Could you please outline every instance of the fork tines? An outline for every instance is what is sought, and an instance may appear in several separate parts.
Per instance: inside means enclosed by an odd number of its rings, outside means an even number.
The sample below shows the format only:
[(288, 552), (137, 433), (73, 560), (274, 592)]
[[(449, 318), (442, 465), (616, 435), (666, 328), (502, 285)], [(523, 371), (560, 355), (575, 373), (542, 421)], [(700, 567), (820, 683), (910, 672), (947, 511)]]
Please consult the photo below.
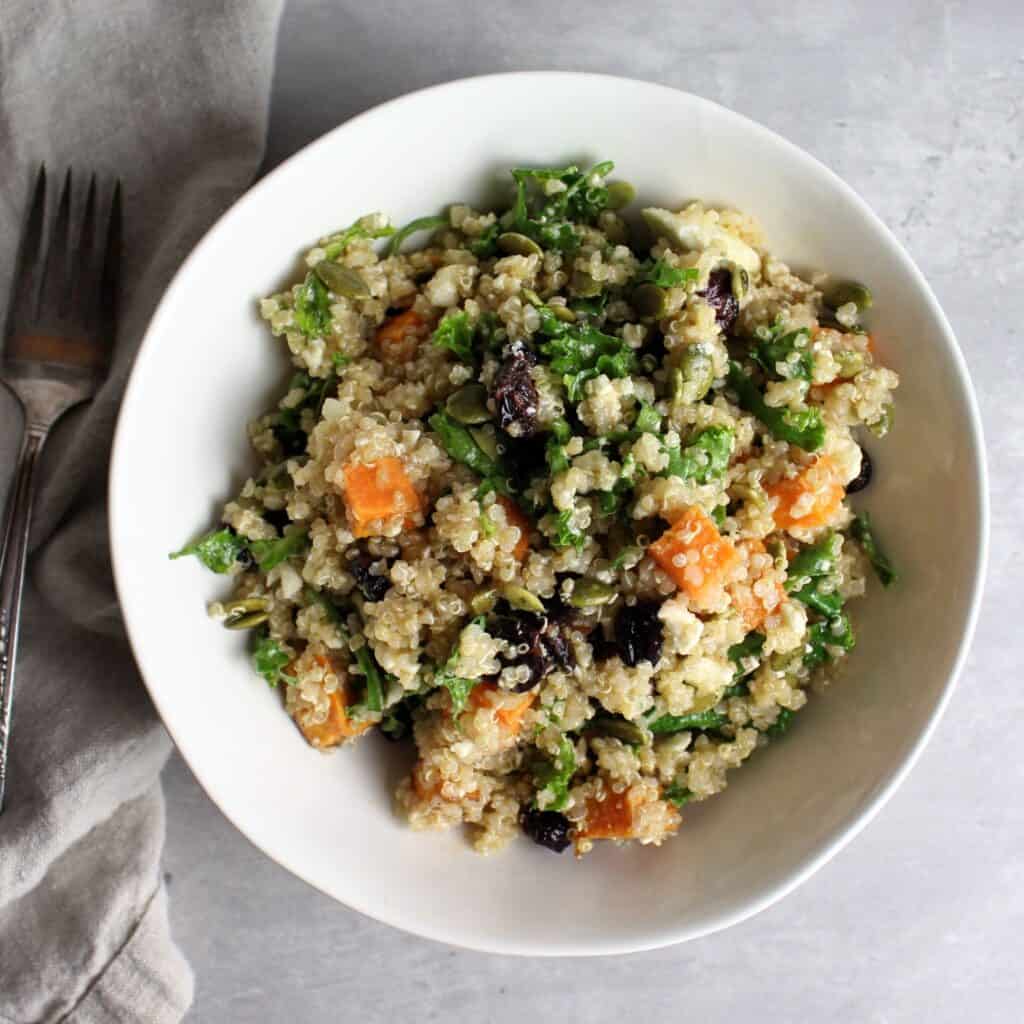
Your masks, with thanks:
[[(47, 232), (47, 174), (44, 166), (39, 170), (16, 264), (8, 318), (5, 360), (62, 364), (83, 368), (97, 368), (106, 364), (115, 334), (121, 227), (121, 181), (108, 190), (103, 188), (94, 173), (89, 179), (83, 200), (76, 204), (73, 174), (68, 170)], [(105, 204), (99, 197), (104, 190), (109, 193)]]

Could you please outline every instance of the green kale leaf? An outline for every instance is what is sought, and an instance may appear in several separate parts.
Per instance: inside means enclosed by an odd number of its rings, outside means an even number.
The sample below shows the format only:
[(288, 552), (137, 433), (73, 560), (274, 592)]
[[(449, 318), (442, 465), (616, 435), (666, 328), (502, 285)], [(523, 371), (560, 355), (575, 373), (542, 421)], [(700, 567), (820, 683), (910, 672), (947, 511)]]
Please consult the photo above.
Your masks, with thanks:
[(295, 677), (288, 675), (284, 671), (290, 661), (290, 657), (280, 644), (267, 634), (263, 634), (257, 641), (253, 651), (253, 663), (256, 670), (267, 682), (272, 687), (276, 687), (280, 681), (290, 685), (295, 685)]
[(236, 563), (240, 554), (247, 546), (246, 541), (229, 528), (225, 528), (207, 534), (191, 544), (169, 555), (171, 560), (190, 555), (195, 555), (205, 567), (218, 574), (228, 573)]
[(260, 569), (266, 573), (290, 557), (304, 551), (308, 541), (306, 530), (295, 530), (280, 538), (254, 541), (250, 542), (249, 547)]

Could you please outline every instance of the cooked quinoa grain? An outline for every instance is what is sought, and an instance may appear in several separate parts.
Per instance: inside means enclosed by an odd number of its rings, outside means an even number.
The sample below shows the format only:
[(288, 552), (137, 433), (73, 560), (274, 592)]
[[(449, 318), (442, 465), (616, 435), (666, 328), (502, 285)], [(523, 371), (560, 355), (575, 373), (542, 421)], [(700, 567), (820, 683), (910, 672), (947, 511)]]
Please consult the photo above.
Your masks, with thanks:
[(231, 628), (252, 628), (254, 668), (282, 694), (299, 736), (325, 752), (370, 733), (416, 745), (416, 764), (397, 790), (396, 803), (413, 828), (467, 827), (475, 850), (491, 854), (522, 833), (548, 850), (585, 853), (602, 840), (658, 845), (680, 828), (686, 808), (725, 789), (729, 772), (788, 729), (812, 690), (831, 681), (855, 641), (846, 603), (864, 595), (869, 568), (888, 586), (897, 579), (865, 515), (854, 515), (846, 493), (868, 488), (873, 472), (864, 444), (890, 429), (897, 375), (877, 360), (883, 345), (859, 319), (870, 302), (827, 302), (823, 295), (871, 295), (861, 284), (802, 278), (771, 255), (753, 218), (693, 201), (680, 210), (644, 209), (648, 238), (637, 237), (608, 203), (607, 163), (595, 167), (513, 171), (514, 203), (503, 213), (453, 205), (422, 249), (382, 242), (395, 232), (382, 214), (370, 214), (310, 249), (303, 278), (258, 306), (273, 335), (283, 340), (295, 372), (279, 404), (248, 428), (260, 467), (224, 509), (221, 527), (182, 550), (233, 581), (233, 594), (210, 606), (210, 617)]

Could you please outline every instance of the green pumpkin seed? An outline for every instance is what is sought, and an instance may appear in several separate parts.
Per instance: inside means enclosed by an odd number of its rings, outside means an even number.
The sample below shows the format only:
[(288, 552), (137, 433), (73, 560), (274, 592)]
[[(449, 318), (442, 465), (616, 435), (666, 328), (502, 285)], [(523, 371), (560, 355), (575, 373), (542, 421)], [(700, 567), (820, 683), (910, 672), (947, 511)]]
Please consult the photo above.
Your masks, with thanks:
[(732, 289), (733, 295), (737, 302), (742, 302), (750, 290), (750, 279), (748, 271), (743, 266), (733, 265), (732, 270)]
[(538, 614), (543, 614), (545, 610), (543, 602), (535, 595), (525, 588), (515, 584), (505, 584), (500, 588), (499, 593), (513, 609)]
[(576, 581), (569, 602), (573, 607), (580, 608), (598, 607), (613, 602), (617, 596), (617, 589), (609, 584), (593, 579), (584, 578)]
[(652, 283), (643, 283), (632, 292), (631, 302), (638, 315), (644, 318), (659, 318), (664, 315), (667, 304), (667, 294), (666, 290)]
[(348, 298), (361, 299), (370, 297), (370, 291), (364, 280), (356, 271), (328, 260), (321, 260), (314, 268), (317, 277), (333, 292), (337, 295)]
[(521, 292), (522, 295), (525, 300), (536, 308), (543, 306), (544, 302), (534, 290), (527, 288), (523, 288)]
[(498, 598), (498, 594), (495, 588), (491, 587), (480, 590), (475, 593), (470, 600), (470, 606), (471, 610), (474, 615), (480, 615), (489, 613), (495, 606)]
[(873, 299), (870, 289), (864, 284), (854, 281), (842, 281), (834, 284), (824, 292), (824, 300), (828, 306), (837, 310), (844, 305), (852, 303), (862, 312), (872, 307)]
[(681, 404), (693, 404), (703, 399), (711, 387), (714, 379), (714, 368), (710, 353), (699, 343), (687, 347), (680, 358), (679, 376), (675, 378), (676, 388), (672, 399)]
[(571, 290), (573, 294), (579, 297), (588, 298), (595, 297), (602, 292), (602, 285), (589, 274), (583, 271), (575, 270), (572, 275), (570, 285)]
[(258, 611), (225, 619), (223, 624), (227, 629), (236, 630), (246, 630), (255, 628), (266, 622), (269, 618), (269, 613), (266, 611)]
[(228, 602), (223, 605), (224, 610), (228, 617), (234, 616), (238, 617), (246, 613), (261, 611), (266, 611), (269, 607), (269, 602), (268, 598), (257, 597), (253, 598), (241, 599)]
[(576, 314), (566, 306), (558, 304), (554, 304), (548, 307), (557, 320), (567, 323), (572, 323), (576, 322), (577, 318)]
[(522, 256), (543, 255), (543, 249), (537, 242), (525, 235), (515, 232), (505, 232), (497, 237), (497, 246), (503, 253)]
[(865, 359), (863, 353), (855, 350), (839, 350), (833, 353), (839, 367), (839, 377), (846, 379), (853, 378), (865, 368)]
[(629, 181), (617, 180), (607, 183), (607, 209), (617, 210), (626, 206), (636, 198), (636, 189)]
[(650, 734), (640, 726), (623, 718), (604, 715), (598, 715), (585, 725), (586, 732), (595, 735), (615, 738), (629, 745), (644, 745)]
[(498, 460), (500, 456), (496, 434), (492, 426), (471, 428), (470, 427), (469, 432), (478, 446), (487, 456), (493, 460)]
[(454, 392), (446, 401), (446, 410), (454, 419), (463, 424), (470, 425), (486, 423), (492, 418), (487, 406), (488, 393), (483, 385), (476, 383), (471, 383)]

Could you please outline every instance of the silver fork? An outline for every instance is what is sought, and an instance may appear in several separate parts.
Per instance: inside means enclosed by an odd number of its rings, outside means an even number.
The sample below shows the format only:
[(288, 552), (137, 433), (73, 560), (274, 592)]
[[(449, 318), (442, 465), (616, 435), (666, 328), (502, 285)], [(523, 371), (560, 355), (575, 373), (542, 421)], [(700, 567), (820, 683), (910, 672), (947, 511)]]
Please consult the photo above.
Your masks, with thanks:
[(0, 381), (19, 400), (24, 416), (23, 439), (11, 487), (0, 564), (0, 813), (4, 809), (21, 599), (29, 537), (37, 460), (51, 428), (68, 409), (92, 398), (106, 376), (115, 333), (121, 226), (121, 183), (115, 185), (101, 231), (97, 226), (98, 186), (95, 174), (91, 177), (75, 233), (72, 229), (74, 194), (71, 171), (67, 173), (47, 239), (45, 233), (47, 190), (45, 167), (38, 174), (16, 265), (3, 351), (0, 355)]

